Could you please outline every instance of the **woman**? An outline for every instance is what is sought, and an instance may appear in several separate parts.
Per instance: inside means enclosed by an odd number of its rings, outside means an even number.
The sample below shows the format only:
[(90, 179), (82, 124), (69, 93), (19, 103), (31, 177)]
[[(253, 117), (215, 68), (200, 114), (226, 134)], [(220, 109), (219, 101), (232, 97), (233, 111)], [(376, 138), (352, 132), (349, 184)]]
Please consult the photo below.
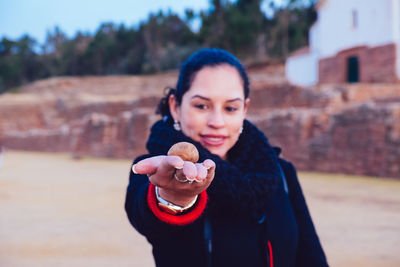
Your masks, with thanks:
[[(244, 68), (234, 56), (221, 49), (202, 49), (192, 55), (181, 68), (176, 89), (171, 89), (166, 97), (161, 100), (158, 110), (164, 118), (153, 125), (147, 144), (148, 154), (135, 159), (126, 198), (125, 208), (131, 223), (152, 244), (154, 258), (157, 266), (302, 266), (328, 266), (316, 233), (298, 181), (295, 169), (291, 163), (279, 158), (280, 149), (271, 147), (263, 133), (245, 119), (249, 103), (249, 81)], [(198, 148), (200, 157), (199, 163), (184, 161), (178, 156), (166, 156), (171, 145), (183, 141), (190, 142)]]

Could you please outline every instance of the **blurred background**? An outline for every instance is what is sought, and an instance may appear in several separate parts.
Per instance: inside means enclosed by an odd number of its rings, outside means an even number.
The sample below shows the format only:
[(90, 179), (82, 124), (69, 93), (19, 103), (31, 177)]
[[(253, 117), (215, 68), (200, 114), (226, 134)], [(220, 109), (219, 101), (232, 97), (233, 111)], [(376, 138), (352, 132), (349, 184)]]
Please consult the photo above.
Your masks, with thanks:
[(333, 266), (400, 266), (400, 256), (396, 250), (400, 242), (400, 0), (251, 0), (131, 1), (125, 0), (103, 1), (46, 1), (2, 0), (0, 4), (0, 207), (0, 266), (154, 266), (149, 245), (129, 224), (123, 209), (124, 196), (132, 159), (145, 152), (145, 144), (151, 125), (159, 119), (154, 110), (166, 86), (175, 87), (180, 64), (193, 52), (203, 47), (219, 47), (234, 53), (247, 68), (251, 83), (251, 104), (248, 116), (269, 138), (270, 143), (283, 149), (283, 157), (293, 162), (300, 172), (300, 180), (329, 262)]

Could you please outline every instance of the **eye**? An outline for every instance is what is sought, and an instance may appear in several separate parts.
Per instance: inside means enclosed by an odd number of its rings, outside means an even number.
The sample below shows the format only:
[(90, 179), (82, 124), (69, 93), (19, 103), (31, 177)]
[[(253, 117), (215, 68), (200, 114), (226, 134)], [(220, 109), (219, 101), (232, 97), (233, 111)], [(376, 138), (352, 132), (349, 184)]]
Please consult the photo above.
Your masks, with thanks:
[(231, 106), (229, 106), (225, 108), (228, 112), (234, 112), (238, 110), (238, 108)]
[(209, 107), (205, 104), (195, 104), (194, 107), (198, 109), (204, 110), (208, 108)]

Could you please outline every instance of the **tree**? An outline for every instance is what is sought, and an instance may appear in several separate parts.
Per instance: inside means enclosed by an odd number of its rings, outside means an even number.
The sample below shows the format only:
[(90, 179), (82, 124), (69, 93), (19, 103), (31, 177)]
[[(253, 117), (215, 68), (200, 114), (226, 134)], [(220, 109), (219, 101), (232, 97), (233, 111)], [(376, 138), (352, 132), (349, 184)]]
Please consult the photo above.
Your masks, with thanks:
[(283, 1), (282, 6), (276, 6), (274, 0), (267, 0), (268, 3), (273, 12), (273, 17), (268, 20), (268, 31), (267, 35), (269, 41), (267, 45), (270, 54), (286, 59), (290, 52), (308, 44), (308, 31), (316, 19), (316, 13), (314, 8), (315, 6), (316, 0), (289, 0)]
[(21, 79), (21, 74), (20, 72), (21, 68), (19, 60), (18, 55), (17, 45), (15, 41), (10, 40), (6, 38), (2, 38), (0, 45), (0, 93), (6, 91), (7, 89), (17, 85)]
[(150, 72), (157, 72), (159, 71), (178, 67), (179, 62), (188, 55), (187, 51), (192, 52), (190, 48), (196, 45), (196, 39), (195, 35), (187, 24), (176, 14), (170, 11), (166, 15), (161, 11), (156, 14), (150, 14), (148, 21), (141, 24), (140, 29), (147, 51), (144, 62), (143, 71), (147, 73)]
[[(317, 0), (285, 0), (278, 6), (275, 0), (210, 0), (210, 8), (196, 13), (190, 9), (185, 10), (184, 19), (172, 11), (151, 13), (146, 20), (135, 26), (129, 28), (122, 24), (104, 23), (100, 25), (94, 35), (79, 32), (72, 38), (68, 38), (59, 26), (47, 32), (46, 41), (39, 52), (37, 48), (37, 41), (26, 35), (15, 41), (3, 38), (0, 43), (0, 92), (33, 80), (60, 75), (87, 75), (132, 74), (151, 73), (176, 68), (193, 52), (202, 47), (219, 47), (232, 52), (247, 63), (272, 59), (284, 59), (293, 51), (308, 44), (308, 30), (317, 18), (314, 6)], [(190, 26), (194, 19), (198, 19), (202, 22), (199, 31), (193, 32)], [(266, 4), (270, 11), (266, 16), (262, 9)]]

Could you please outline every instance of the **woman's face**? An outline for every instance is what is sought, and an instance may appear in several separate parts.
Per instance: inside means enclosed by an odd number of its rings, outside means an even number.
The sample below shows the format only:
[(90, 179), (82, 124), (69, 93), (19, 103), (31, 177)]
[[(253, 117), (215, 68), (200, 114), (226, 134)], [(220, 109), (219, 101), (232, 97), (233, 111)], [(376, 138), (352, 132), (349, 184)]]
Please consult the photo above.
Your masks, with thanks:
[(238, 140), (249, 103), (249, 99), (245, 99), (244, 94), (243, 81), (237, 69), (227, 64), (209, 67), (205, 67), (198, 71), (189, 89), (183, 96), (179, 107), (174, 96), (169, 99), (170, 110), (174, 120), (180, 122), (182, 132), (187, 136), (200, 143), (211, 152), (225, 159), (228, 151)]

